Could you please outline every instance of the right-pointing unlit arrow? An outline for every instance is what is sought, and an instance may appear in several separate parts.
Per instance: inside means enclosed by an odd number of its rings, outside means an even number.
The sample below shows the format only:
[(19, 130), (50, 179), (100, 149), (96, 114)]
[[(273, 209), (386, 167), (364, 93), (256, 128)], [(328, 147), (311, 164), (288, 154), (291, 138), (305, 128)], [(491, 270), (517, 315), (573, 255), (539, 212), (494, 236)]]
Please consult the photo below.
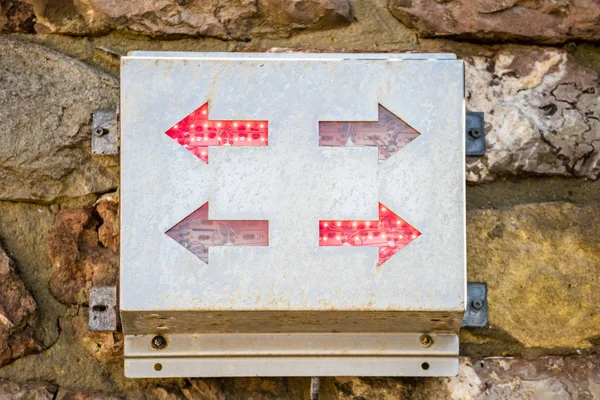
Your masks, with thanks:
[(370, 122), (366, 122), (344, 121), (340, 122), (330, 121), (319, 121), (319, 146), (334, 146), (338, 147), (349, 146), (362, 146), (377, 147), (379, 152), (379, 160), (382, 162), (396, 153), (421, 134), (401, 119), (379, 104), (378, 109), (378, 121)]

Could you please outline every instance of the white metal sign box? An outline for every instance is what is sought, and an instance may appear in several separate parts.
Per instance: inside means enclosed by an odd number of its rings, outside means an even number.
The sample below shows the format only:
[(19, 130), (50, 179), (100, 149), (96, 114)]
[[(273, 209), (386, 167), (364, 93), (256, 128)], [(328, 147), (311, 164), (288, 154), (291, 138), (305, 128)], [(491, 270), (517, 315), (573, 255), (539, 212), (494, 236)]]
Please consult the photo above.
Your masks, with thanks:
[(463, 62), (448, 54), (286, 54), (154, 53), (136, 52), (122, 59), (121, 140), (122, 185), (120, 310), (125, 336), (125, 370), (128, 377), (214, 376), (451, 375), (457, 374), (458, 334), (465, 308), (465, 223)]

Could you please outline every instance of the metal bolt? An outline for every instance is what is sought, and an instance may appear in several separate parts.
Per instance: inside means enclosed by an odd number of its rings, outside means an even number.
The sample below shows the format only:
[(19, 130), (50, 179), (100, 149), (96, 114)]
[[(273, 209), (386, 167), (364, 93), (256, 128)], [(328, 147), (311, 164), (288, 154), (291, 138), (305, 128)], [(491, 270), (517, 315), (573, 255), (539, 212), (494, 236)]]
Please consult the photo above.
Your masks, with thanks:
[(475, 139), (477, 139), (481, 136), (481, 132), (480, 129), (474, 129), (476, 128), (468, 130), (468, 134), (469, 136)]
[(484, 302), (481, 300), (475, 300), (471, 302), (471, 307), (476, 310), (480, 310), (484, 306)]
[(159, 335), (154, 337), (151, 342), (152, 347), (158, 350), (165, 348), (167, 346), (167, 342), (165, 338), (164, 337)]
[(100, 127), (99, 127), (94, 130), (94, 134), (97, 136), (102, 136), (108, 133), (108, 129)]
[(433, 339), (428, 335), (421, 335), (419, 339), (420, 345), (423, 347), (430, 347), (433, 343)]

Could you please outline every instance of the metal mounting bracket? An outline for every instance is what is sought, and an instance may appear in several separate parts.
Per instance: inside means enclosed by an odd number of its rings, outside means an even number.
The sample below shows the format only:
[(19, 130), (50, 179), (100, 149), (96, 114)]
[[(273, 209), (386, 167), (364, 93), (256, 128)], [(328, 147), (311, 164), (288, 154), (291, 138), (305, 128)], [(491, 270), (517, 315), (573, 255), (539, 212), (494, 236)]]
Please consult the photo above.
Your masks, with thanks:
[(89, 310), (88, 329), (91, 331), (116, 331), (118, 323), (117, 310), (117, 292), (115, 286), (98, 286), (96, 287), (91, 287), (89, 291)]
[(484, 112), (466, 112), (465, 131), (466, 129), (466, 156), (483, 156), (485, 153), (485, 143), (484, 120)]
[(166, 332), (162, 334), (125, 335), (125, 373), (128, 378), (154, 377), (161, 378), (186, 376), (191, 377), (260, 376), (282, 376), (282, 370), (288, 376), (314, 376), (315, 372), (322, 376), (328, 376), (335, 373), (346, 376), (452, 376), (458, 372), (458, 336), (454, 334), (432, 333), (428, 334), (412, 333), (201, 333), (179, 334)]
[(92, 153), (99, 155), (115, 155), (119, 153), (120, 133), (118, 127), (118, 108), (108, 109), (94, 110), (92, 113)]
[(463, 328), (469, 328), (484, 327), (488, 326), (488, 313), (487, 290), (487, 284), (484, 282), (481, 283), (477, 282), (469, 282), (467, 285), (467, 305), (464, 318), (462, 325)]

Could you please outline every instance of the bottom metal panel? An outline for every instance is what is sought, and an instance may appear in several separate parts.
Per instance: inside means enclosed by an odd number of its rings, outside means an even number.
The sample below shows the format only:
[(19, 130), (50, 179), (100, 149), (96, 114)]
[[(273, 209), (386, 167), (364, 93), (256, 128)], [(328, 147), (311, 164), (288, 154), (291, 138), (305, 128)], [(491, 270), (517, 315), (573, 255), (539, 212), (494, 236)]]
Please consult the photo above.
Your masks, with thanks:
[(129, 378), (209, 377), (276, 376), (439, 376), (456, 376), (458, 372), (458, 357), (443, 358), (435, 357), (217, 357), (207, 358), (169, 358), (125, 359), (125, 376)]
[(384, 333), (370, 334), (326, 333), (231, 334), (125, 335), (125, 375), (132, 378), (266, 376), (455, 376), (458, 372), (458, 336), (452, 334)]

